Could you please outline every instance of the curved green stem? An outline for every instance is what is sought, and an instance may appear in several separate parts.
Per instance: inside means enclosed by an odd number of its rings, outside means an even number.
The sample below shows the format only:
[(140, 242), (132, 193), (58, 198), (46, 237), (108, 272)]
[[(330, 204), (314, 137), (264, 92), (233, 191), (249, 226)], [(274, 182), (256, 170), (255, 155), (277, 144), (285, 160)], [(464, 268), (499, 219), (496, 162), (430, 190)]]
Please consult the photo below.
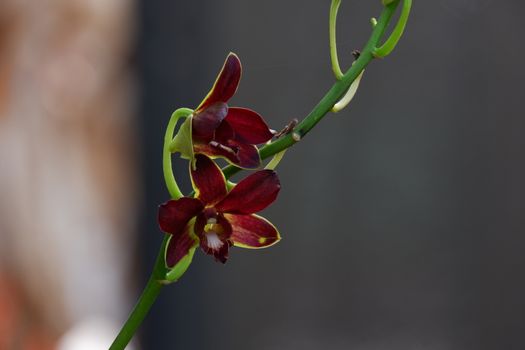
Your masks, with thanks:
[[(341, 80), (337, 81), (327, 93), (302, 122), (297, 125), (293, 132), (261, 148), (260, 152), (261, 158), (265, 159), (287, 149), (302, 139), (332, 108), (341, 98), (374, 57), (373, 53), (384, 33), (385, 29), (398, 5), (398, 0), (385, 7), (376, 25), (368, 42), (359, 57), (348, 71), (342, 76)], [(164, 258), (165, 248), (170, 235), (166, 235), (159, 251), (153, 271), (147, 284), (134, 309), (110, 348), (110, 350), (123, 350), (132, 338), (140, 324), (143, 320), (159, 294), (165, 281), (168, 270), (165, 265)], [(190, 109), (184, 108), (176, 111), (172, 116), (168, 125), (164, 142), (163, 159), (163, 167), (166, 183), (172, 197), (179, 198), (182, 194), (175, 180), (171, 164), (171, 153), (169, 149), (173, 136), (176, 124), (179, 118), (190, 115), (193, 111)], [(227, 166), (223, 170), (226, 177), (230, 177), (242, 169), (232, 166)]]
[[(412, 0), (403, 0), (403, 6), (401, 14), (399, 19), (392, 33), (382, 46), (377, 48), (373, 52), (374, 56), (381, 58), (386, 56), (390, 54), (394, 49), (402, 36), (406, 26), (410, 13), (412, 4)], [(396, 1), (395, 5), (393, 2), (386, 6), (395, 6), (399, 3)]]
[[(137, 329), (144, 319), (158, 296), (164, 284), (168, 271), (165, 265), (165, 249), (170, 236), (166, 234), (162, 243), (151, 275), (142, 293), (129, 317), (109, 349), (110, 350), (123, 350), (131, 340)], [(176, 125), (179, 119), (190, 115), (194, 111), (187, 108), (182, 108), (176, 110), (172, 115), (168, 124), (164, 138), (163, 155), (163, 171), (165, 182), (171, 197), (177, 199), (183, 196), (173, 174), (172, 161), (172, 156), (169, 148), (172, 140)]]
[[(374, 58), (373, 52), (384, 34), (385, 30), (393, 15), (399, 3), (398, 1), (384, 7), (370, 38), (359, 57), (348, 71), (344, 75), (341, 80), (337, 81), (314, 108), (296, 127), (293, 132), (273, 142), (266, 145), (260, 149), (260, 155), (263, 160), (270, 157), (292, 146), (304, 137), (332, 108), (348, 90), (350, 86), (358, 77), (366, 67)], [(227, 179), (243, 169), (230, 165), (222, 169)]]
[(332, 0), (331, 4), (329, 20), (329, 34), (330, 52), (332, 69), (335, 76), (337, 80), (341, 80), (344, 75), (340, 67), (338, 57), (336, 39), (336, 23), (338, 10), (342, 0)]
[(168, 124), (165, 135), (164, 139), (163, 156), (163, 172), (166, 185), (168, 190), (170, 194), (173, 199), (177, 199), (183, 197), (183, 195), (176, 181), (173, 173), (172, 162), (172, 157), (170, 149), (170, 145), (173, 139), (173, 136), (175, 129), (177, 123), (180, 118), (189, 116), (194, 111), (188, 108), (180, 108), (175, 111), (172, 115)]
[[(129, 317), (109, 349), (110, 350), (124, 350), (133, 337), (137, 329), (140, 325), (154, 303), (165, 283), (169, 271), (165, 265), (165, 251), (170, 235), (166, 234), (160, 247), (152, 273), (143, 291)], [(177, 122), (181, 118), (189, 116), (194, 111), (188, 108), (180, 108), (173, 113), (169, 121), (164, 138), (163, 155), (163, 171), (165, 182), (171, 197), (174, 199), (184, 197), (174, 177), (172, 165), (172, 157), (170, 147)]]
[(158, 296), (163, 286), (161, 282), (165, 277), (167, 272), (164, 261), (164, 254), (165, 248), (169, 235), (165, 235), (165, 236), (158, 254), (156, 260), (152, 273), (137, 303), (117, 336), (108, 350), (124, 350), (133, 337), (137, 329), (140, 325)]

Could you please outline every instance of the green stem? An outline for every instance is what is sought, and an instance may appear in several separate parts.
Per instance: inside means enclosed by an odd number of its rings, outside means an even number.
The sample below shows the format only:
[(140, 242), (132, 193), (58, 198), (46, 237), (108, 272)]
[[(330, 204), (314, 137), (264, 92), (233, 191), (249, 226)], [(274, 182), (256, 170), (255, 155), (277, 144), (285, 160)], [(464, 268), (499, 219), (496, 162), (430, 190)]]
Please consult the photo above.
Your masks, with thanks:
[(165, 236), (155, 262), (154, 268), (150, 277), (138, 301), (121, 330), (108, 350), (124, 350), (133, 337), (137, 330), (157, 298), (163, 286), (161, 282), (164, 278), (167, 272), (164, 262), (164, 254), (165, 248), (169, 235), (165, 235)]
[(332, 69), (335, 76), (337, 80), (341, 80), (344, 75), (341, 70), (338, 58), (337, 46), (336, 41), (336, 23), (338, 10), (342, 0), (332, 0), (330, 11), (329, 22), (329, 35), (330, 53)]
[(375, 57), (381, 58), (386, 56), (390, 54), (394, 49), (402, 36), (408, 20), (410, 13), (412, 4), (412, 0), (403, 0), (403, 6), (400, 17), (392, 33), (382, 46), (375, 49), (373, 53)]
[(164, 139), (163, 156), (163, 171), (166, 185), (168, 190), (170, 194), (173, 199), (177, 199), (183, 197), (183, 195), (176, 181), (173, 173), (172, 164), (172, 155), (170, 151), (170, 145), (173, 139), (173, 136), (175, 129), (177, 123), (180, 118), (189, 116), (194, 111), (188, 108), (180, 108), (175, 111), (172, 115), (168, 124), (165, 135)]
[[(342, 76), (341, 80), (337, 81), (323, 98), (300, 124), (289, 134), (265, 146), (260, 150), (261, 158), (265, 159), (285, 150), (293, 145), (303, 137), (329, 112), (334, 105), (346, 92), (352, 83), (361, 73), (374, 57), (373, 53), (384, 33), (385, 29), (398, 5), (399, 1), (395, 1), (385, 7), (375, 27), (369, 40), (360, 56), (346, 73)], [(144, 290), (131, 314), (113, 343), (109, 350), (123, 350), (127, 345), (144, 319), (160, 292), (167, 273), (164, 260), (164, 254), (169, 235), (166, 235), (159, 251), (152, 274)], [(184, 108), (176, 111), (172, 116), (168, 125), (164, 142), (163, 159), (163, 169), (167, 186), (172, 198), (180, 198), (182, 194), (175, 180), (173, 173), (169, 148), (178, 119), (192, 113), (191, 109)], [(234, 166), (228, 166), (223, 169), (227, 178), (242, 170)]]
[[(260, 155), (263, 160), (270, 157), (292, 146), (304, 137), (332, 108), (346, 92), (354, 81), (374, 58), (373, 52), (384, 34), (386, 28), (392, 17), (400, 1), (396, 1), (384, 7), (370, 38), (359, 57), (344, 75), (341, 80), (337, 81), (314, 108), (296, 127), (293, 132), (273, 142), (266, 145), (260, 149)], [(227, 179), (243, 169), (230, 165), (222, 169)]]
[[(142, 322), (157, 298), (164, 284), (168, 270), (165, 265), (165, 251), (170, 235), (166, 234), (159, 250), (152, 273), (142, 293), (129, 317), (109, 349), (110, 350), (123, 350), (132, 339), (137, 329)], [(178, 186), (173, 173), (172, 162), (172, 155), (169, 148), (172, 141), (176, 125), (180, 118), (189, 116), (194, 111), (187, 108), (180, 108), (173, 113), (167, 127), (164, 140), (163, 155), (163, 172), (167, 188), (172, 198), (175, 199), (181, 198), (183, 195)]]

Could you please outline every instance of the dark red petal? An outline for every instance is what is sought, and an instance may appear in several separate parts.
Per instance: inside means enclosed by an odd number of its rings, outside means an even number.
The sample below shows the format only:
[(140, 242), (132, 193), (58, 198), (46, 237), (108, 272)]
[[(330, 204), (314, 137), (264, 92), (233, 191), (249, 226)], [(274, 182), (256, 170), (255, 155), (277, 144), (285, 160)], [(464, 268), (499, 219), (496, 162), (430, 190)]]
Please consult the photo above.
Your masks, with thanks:
[(280, 235), (277, 229), (267, 220), (257, 215), (247, 215), (225, 214), (225, 218), (229, 221), (232, 227), (232, 234), (230, 239), (235, 246), (246, 248), (262, 248), (270, 246), (276, 243), (280, 240)]
[(158, 217), (158, 221), (160, 228), (163, 232), (178, 235), (182, 232), (189, 220), (194, 217), (203, 210), (204, 206), (200, 200), (192, 198), (183, 197), (177, 200), (171, 200), (159, 206)]
[(190, 234), (191, 229), (191, 225), (188, 224), (182, 234), (178, 235), (174, 235), (171, 237), (166, 250), (166, 262), (167, 266), (171, 268), (177, 264), (181, 259), (189, 253), (190, 249), (198, 244), (197, 239)]
[(215, 134), (213, 139), (217, 142), (221, 144), (227, 144), (230, 139), (233, 139), (234, 135), (234, 132), (232, 128), (227, 122), (223, 121), (217, 129), (216, 128)]
[(258, 149), (256, 146), (249, 144), (239, 143), (235, 141), (228, 142), (228, 146), (232, 148), (237, 150), (237, 154), (238, 162), (236, 165), (241, 168), (248, 169), (256, 169), (260, 167), (261, 161)]
[(273, 135), (268, 126), (261, 116), (254, 111), (245, 108), (231, 107), (228, 111), (225, 121), (231, 126), (234, 131), (236, 140), (242, 143), (255, 144), (265, 143), (273, 137)]
[(211, 141), (213, 138), (215, 130), (216, 130), (225, 118), (228, 112), (228, 106), (224, 103), (219, 102), (209, 106), (201, 111), (194, 114), (192, 121), (192, 135), (193, 139), (198, 140), (203, 140), (207, 142)]
[(253, 145), (239, 143), (230, 139), (226, 144), (221, 144), (217, 142), (205, 143), (194, 143), (194, 152), (206, 155), (213, 158), (217, 158), (220, 157), (225, 159), (236, 166), (246, 169), (256, 169), (260, 166), (261, 162), (260, 156), (257, 147)]
[(247, 177), (237, 184), (228, 194), (224, 199), (215, 206), (219, 212), (241, 214), (251, 214), (262, 210), (272, 203), (276, 198), (280, 189), (280, 183), (277, 174), (271, 170), (264, 170), (255, 173)]
[(231, 52), (226, 59), (224, 64), (211, 90), (196, 110), (199, 111), (217, 102), (226, 102), (235, 94), (241, 77), (242, 70), (241, 63), (237, 55)]
[(231, 245), (230, 237), (232, 233), (232, 229), (229, 223), (221, 214), (214, 217), (217, 221), (218, 229), (213, 232), (205, 232), (204, 228), (209, 220), (203, 212), (202, 214), (197, 217), (195, 225), (195, 232), (199, 237), (201, 249), (207, 254), (214, 256), (215, 260), (225, 264), (228, 258), (229, 248)]
[(195, 159), (195, 170), (193, 170), (190, 164), (190, 172), (194, 189), (196, 193), (196, 197), (202, 201), (206, 205), (215, 203), (225, 197), (227, 192), (226, 181), (222, 172), (218, 166), (211, 159), (204, 155), (198, 154)]

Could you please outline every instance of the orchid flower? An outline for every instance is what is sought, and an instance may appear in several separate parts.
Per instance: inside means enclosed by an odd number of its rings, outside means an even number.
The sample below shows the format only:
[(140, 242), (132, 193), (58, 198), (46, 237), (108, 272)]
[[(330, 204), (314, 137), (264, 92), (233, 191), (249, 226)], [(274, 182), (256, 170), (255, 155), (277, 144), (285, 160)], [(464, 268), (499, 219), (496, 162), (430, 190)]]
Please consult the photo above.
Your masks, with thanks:
[(228, 257), (229, 249), (232, 245), (240, 247), (257, 249), (271, 246), (280, 240), (279, 232), (270, 222), (254, 213), (261, 211), (273, 202), (276, 198), (280, 189), (280, 184), (277, 174), (272, 170), (264, 170), (256, 172), (242, 180), (229, 191), (223, 174), (218, 166), (211, 159), (206, 156), (198, 154), (195, 159), (195, 170), (190, 166), (190, 173), (195, 193), (195, 198), (185, 197), (175, 200), (171, 200), (159, 206), (158, 222), (162, 231), (172, 236), (167, 246), (166, 253), (166, 262), (168, 267), (173, 267), (184, 257), (188, 255), (198, 244), (206, 254), (213, 255), (217, 261), (225, 263)]
[(180, 152), (182, 157), (194, 161), (196, 154), (204, 154), (212, 158), (224, 158), (230, 163), (239, 167), (249, 169), (257, 169), (262, 162), (256, 145), (267, 142), (273, 137), (273, 133), (259, 114), (250, 109), (237, 107), (229, 107), (227, 103), (237, 90), (242, 72), (241, 62), (236, 54), (230, 52), (211, 90), (202, 102), (186, 120), (179, 130), (172, 143), (170, 149), (172, 153)]

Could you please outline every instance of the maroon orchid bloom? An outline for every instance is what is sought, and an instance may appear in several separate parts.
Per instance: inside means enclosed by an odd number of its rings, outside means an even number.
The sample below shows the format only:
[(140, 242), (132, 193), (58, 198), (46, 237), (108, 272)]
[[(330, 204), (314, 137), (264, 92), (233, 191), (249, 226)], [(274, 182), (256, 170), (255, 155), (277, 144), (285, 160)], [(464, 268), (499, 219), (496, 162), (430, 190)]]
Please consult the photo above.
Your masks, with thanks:
[(209, 158), (203, 155), (196, 155), (195, 169), (190, 168), (190, 173), (197, 198), (183, 197), (177, 200), (171, 200), (161, 205), (159, 209), (158, 220), (161, 230), (172, 235), (166, 251), (166, 260), (168, 267), (173, 267), (199, 243), (204, 252), (214, 256), (216, 260), (225, 263), (228, 257), (229, 247), (233, 245), (239, 247), (256, 249), (271, 246), (280, 240), (279, 232), (270, 222), (254, 213), (261, 211), (273, 202), (276, 198), (280, 189), (280, 184), (277, 174), (271, 170), (264, 170), (256, 172), (242, 180), (229, 191), (223, 174), (218, 166)]
[[(237, 90), (242, 72), (241, 62), (236, 54), (230, 52), (211, 90), (182, 127), (172, 143), (171, 152), (180, 152), (184, 158), (194, 160), (193, 154), (204, 154), (212, 158), (220, 157), (237, 166), (248, 169), (254, 169), (260, 167), (261, 161), (256, 145), (267, 142), (273, 137), (273, 133), (259, 114), (250, 109), (237, 107), (229, 107), (227, 103)], [(192, 143), (193, 147), (187, 147), (188, 142)]]

